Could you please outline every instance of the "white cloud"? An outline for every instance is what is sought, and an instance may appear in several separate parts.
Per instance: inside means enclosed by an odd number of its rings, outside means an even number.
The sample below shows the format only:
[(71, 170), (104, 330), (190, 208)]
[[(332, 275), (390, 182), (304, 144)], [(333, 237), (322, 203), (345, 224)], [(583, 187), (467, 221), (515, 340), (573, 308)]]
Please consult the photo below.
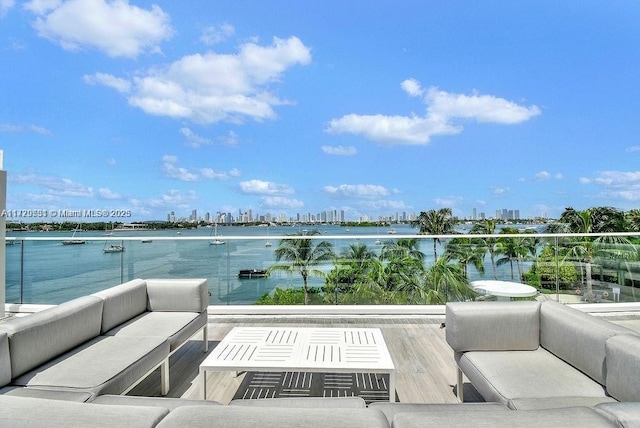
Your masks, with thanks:
[(448, 207), (453, 208), (457, 206), (461, 203), (463, 202), (464, 198), (459, 196), (450, 196), (446, 197), (438, 198), (434, 199), (435, 204), (442, 207)]
[(279, 196), (268, 196), (261, 199), (261, 204), (264, 208), (293, 209), (298, 209), (304, 207), (304, 203), (300, 200)]
[(535, 175), (535, 179), (539, 181), (545, 180), (549, 180), (551, 178), (551, 174), (549, 172), (545, 171), (541, 171)]
[(196, 134), (189, 128), (183, 127), (178, 131), (186, 138), (186, 145), (193, 148), (199, 148), (204, 145), (209, 145), (213, 143), (210, 139), (200, 136)]
[(363, 136), (368, 139), (384, 144), (399, 144), (399, 143), (420, 145), (428, 143), (432, 135), (443, 135), (456, 134), (462, 131), (462, 128), (451, 125), (444, 121), (442, 117), (395, 116), (375, 115), (365, 115), (349, 114), (337, 119), (331, 120), (326, 131), (332, 134), (349, 133)]
[(382, 144), (428, 144), (432, 136), (457, 134), (463, 131), (463, 127), (457, 123), (461, 120), (472, 120), (481, 123), (514, 124), (524, 122), (542, 113), (536, 105), (525, 107), (508, 100), (490, 95), (470, 95), (450, 93), (431, 86), (426, 92), (415, 79), (409, 79), (402, 82), (401, 86), (410, 96), (422, 96), (426, 107), (426, 116), (401, 116), (349, 114), (330, 121), (326, 131), (331, 134), (349, 133), (359, 135)]
[(92, 188), (76, 182), (70, 179), (50, 176), (45, 176), (38, 174), (30, 173), (26, 174), (19, 173), (15, 174), (10, 174), (8, 177), (9, 182), (21, 185), (31, 185), (44, 188), (48, 194), (55, 196), (87, 197), (94, 197), (94, 192)]
[(227, 173), (223, 172), (218, 172), (210, 168), (201, 168), (200, 170), (199, 168), (200, 175), (204, 178), (208, 179), (225, 180), (229, 177)]
[(180, 192), (180, 191), (173, 189), (155, 198), (152, 198), (147, 202), (149, 206), (158, 208), (161, 207), (175, 209), (186, 209), (191, 207), (193, 203), (199, 199), (195, 191)]
[(45, 1), (37, 0), (26, 3), (25, 8), (37, 15), (33, 25), (40, 36), (60, 45), (65, 50), (97, 49), (112, 57), (125, 57), (134, 58), (143, 52), (158, 51), (160, 43), (171, 38), (174, 32), (170, 24), (169, 16), (159, 7), (153, 4), (149, 10), (130, 5), (127, 0), (87, 0)]
[(196, 182), (204, 180), (209, 180), (213, 179), (218, 180), (223, 180), (228, 179), (229, 175), (224, 172), (217, 172), (210, 168), (197, 168), (192, 170), (182, 167), (177, 166), (179, 160), (176, 156), (166, 155), (161, 159), (163, 160), (162, 169), (163, 173), (168, 177), (179, 181), (192, 182)]
[(414, 79), (407, 79), (401, 83), (401, 86), (404, 91), (411, 96), (419, 96), (423, 95), (424, 91), (418, 81)]
[(54, 134), (48, 129), (44, 127), (36, 125), (23, 126), (21, 125), (10, 124), (4, 123), (6, 124), (0, 124), (0, 132), (13, 133), (31, 132), (42, 135), (46, 135), (50, 136)]
[(446, 118), (460, 118), (473, 119), (482, 123), (514, 124), (524, 122), (541, 113), (540, 109), (535, 105), (528, 107), (521, 106), (505, 99), (489, 95), (475, 95), (454, 94), (439, 90), (435, 87), (431, 87), (427, 92), (426, 99), (428, 114), (432, 114), (442, 116)]
[(324, 153), (329, 155), (346, 156), (351, 156), (357, 154), (357, 149), (352, 146), (330, 146), (324, 145), (320, 147)]
[(492, 189), (492, 193), (497, 196), (500, 196), (506, 194), (510, 191), (510, 188), (508, 187), (495, 187), (493, 188)]
[(227, 134), (222, 136), (218, 137), (218, 141), (224, 145), (231, 146), (237, 146), (239, 141), (239, 138), (237, 134), (230, 130)]
[(14, 6), (15, 2), (15, 0), (0, 0), (0, 17), (2, 17)]
[(206, 45), (213, 45), (221, 42), (232, 36), (235, 32), (235, 29), (233, 25), (226, 23), (219, 26), (209, 26), (204, 29), (200, 38), (201, 42)]
[(579, 180), (584, 184), (588, 185), (592, 184), (601, 187), (601, 196), (626, 201), (640, 201), (640, 171), (627, 172), (621, 171), (604, 171), (599, 173), (593, 178), (589, 178), (583, 177)]
[(163, 68), (159, 68), (140, 73), (131, 82), (131, 93), (128, 99), (130, 105), (140, 108), (148, 114), (189, 120), (195, 123), (208, 124), (224, 121), (241, 124), (247, 118), (259, 121), (276, 118), (274, 107), (289, 103), (270, 93), (269, 86), (279, 81), (287, 70), (296, 65), (305, 65), (311, 62), (310, 50), (296, 37), (281, 39), (274, 37), (271, 45), (263, 46), (252, 43), (247, 43), (241, 46), (237, 54), (220, 54), (213, 52), (185, 56)]
[(635, 146), (631, 146), (626, 149), (626, 152), (630, 153), (639, 152), (640, 152), (640, 145), (633, 145)]
[(129, 93), (131, 90), (131, 83), (125, 79), (119, 78), (107, 73), (96, 73), (92, 75), (84, 75), (83, 79), (85, 83), (92, 85), (100, 84), (114, 89), (121, 93)]
[(348, 184), (344, 184), (337, 186), (325, 186), (323, 191), (332, 197), (340, 199), (341, 198), (377, 198), (389, 196), (389, 191), (385, 187), (377, 185), (358, 184), (354, 185)]
[(404, 203), (404, 201), (396, 200), (380, 200), (370, 201), (364, 200), (366, 201), (360, 201), (358, 205), (359, 205), (360, 209), (365, 211), (369, 211), (408, 210), (414, 208)]
[(102, 199), (107, 199), (111, 200), (120, 199), (121, 195), (107, 188), (99, 188), (97, 194), (98, 197)]
[(293, 188), (286, 184), (279, 184), (267, 181), (264, 181), (256, 179), (245, 181), (239, 183), (240, 189), (242, 193), (248, 194), (271, 195), (283, 195), (295, 193)]

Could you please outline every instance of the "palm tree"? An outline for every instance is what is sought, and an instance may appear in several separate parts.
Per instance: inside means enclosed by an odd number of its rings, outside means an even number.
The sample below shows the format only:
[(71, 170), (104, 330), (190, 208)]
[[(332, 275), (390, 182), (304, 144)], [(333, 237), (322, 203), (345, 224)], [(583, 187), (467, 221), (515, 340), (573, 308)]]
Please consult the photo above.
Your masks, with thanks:
[[(498, 266), (508, 263), (510, 264), (511, 280), (515, 280), (514, 275), (514, 261), (518, 269), (519, 278), (522, 278), (522, 261), (528, 257), (536, 254), (536, 248), (537, 240), (529, 236), (521, 238), (505, 237), (501, 237), (497, 239), (496, 248), (497, 253), (505, 256), (495, 261)], [(517, 229), (510, 227), (501, 229), (500, 234), (517, 234), (521, 233)], [(524, 232), (529, 234), (534, 232)]]
[(344, 301), (348, 298), (353, 297), (349, 292), (353, 290), (354, 285), (366, 275), (371, 266), (372, 260), (376, 259), (376, 254), (363, 243), (351, 243), (349, 247), (341, 252), (340, 257), (334, 263), (334, 267), (327, 277), (325, 289), (327, 292), (325, 296), (325, 301), (337, 304), (339, 299)]
[(483, 259), (486, 252), (483, 246), (478, 246), (478, 239), (464, 238), (454, 238), (447, 243), (444, 254), (447, 261), (456, 260), (461, 264), (464, 277), (468, 279), (468, 265), (472, 264), (479, 273), (484, 274), (485, 269), (484, 268)]
[(625, 218), (627, 226), (626, 229), (633, 231), (640, 231), (640, 209), (633, 209), (625, 213)]
[[(562, 232), (569, 233), (602, 233), (623, 231), (624, 227), (624, 214), (612, 207), (592, 207), (580, 212), (568, 206), (562, 214), (558, 222), (548, 226), (547, 230), (554, 233)], [(584, 267), (587, 288), (585, 299), (589, 302), (594, 300), (592, 273), (592, 263), (603, 243), (630, 243), (625, 238), (583, 236), (570, 243), (567, 253), (577, 259)]]
[[(496, 238), (490, 237), (480, 238), (481, 246), (479, 247), (484, 249), (484, 253), (489, 253), (491, 261), (494, 277), (497, 281), (498, 278), (497, 273), (497, 267), (495, 259), (496, 247)], [(495, 233), (496, 225), (496, 220), (487, 219), (474, 224), (470, 232), (472, 234), (478, 234), (491, 235)]]
[[(296, 271), (299, 272), (303, 279), (304, 293), (304, 301), (305, 305), (309, 303), (308, 276), (325, 276), (324, 272), (313, 267), (327, 261), (333, 260), (334, 256), (333, 247), (330, 242), (324, 241), (314, 244), (312, 239), (303, 237), (296, 238), (287, 238), (280, 240), (278, 247), (274, 252), (276, 261), (285, 260), (289, 262), (289, 264), (275, 265), (268, 268), (267, 275), (276, 270), (280, 270), (292, 272)], [(321, 233), (317, 230), (311, 230), (306, 236), (315, 236)]]
[(425, 271), (424, 280), (424, 304), (444, 304), (449, 301), (462, 301), (474, 298), (476, 294), (468, 285), (468, 281), (464, 275), (461, 265), (448, 263), (443, 257)]
[[(420, 227), (419, 234), (438, 235), (454, 234), (455, 219), (453, 217), (451, 208), (442, 208), (438, 210), (430, 210), (425, 212), (421, 212), (419, 216), (415, 220), (411, 222), (411, 227)], [(437, 246), (441, 239), (437, 238), (433, 238), (434, 261), (438, 261)]]

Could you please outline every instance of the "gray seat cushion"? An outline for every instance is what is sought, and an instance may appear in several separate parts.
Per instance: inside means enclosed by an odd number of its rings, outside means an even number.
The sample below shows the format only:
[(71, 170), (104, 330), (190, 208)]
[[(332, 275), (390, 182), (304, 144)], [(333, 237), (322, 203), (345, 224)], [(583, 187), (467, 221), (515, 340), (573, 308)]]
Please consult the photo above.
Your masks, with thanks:
[(404, 413), (397, 414), (394, 418), (392, 427), (397, 428), (432, 427), (444, 428), (451, 427), (484, 427), (488, 428), (503, 427), (515, 428), (540, 427), (566, 428), (583, 427), (595, 428), (604, 427), (618, 427), (592, 409), (581, 407), (576, 408), (552, 409), (545, 411), (511, 411), (485, 412), (481, 413), (451, 410), (447, 411), (422, 413), (418, 412)]
[(9, 347), (8, 336), (6, 332), (0, 332), (0, 387), (9, 383), (10, 383), (12, 377), (11, 374), (11, 367)]
[(136, 316), (146, 311), (148, 304), (146, 282), (141, 279), (135, 279), (124, 283), (93, 294), (103, 299), (104, 301), (101, 332), (103, 333)]
[(499, 402), (508, 406), (511, 399), (525, 398), (576, 397), (605, 397), (606, 393), (604, 387), (544, 349), (540, 348), (534, 351), (468, 352), (459, 357), (458, 364), (470, 381), (486, 401)]
[(595, 407), (595, 410), (604, 417), (615, 423), (617, 423), (621, 426), (627, 428), (636, 427), (640, 427), (640, 402), (621, 402), (619, 403), (606, 403), (600, 404)]
[(606, 380), (606, 366), (605, 361), (606, 353), (605, 344), (608, 338), (618, 334), (635, 334), (634, 331), (559, 303), (546, 300), (541, 306), (540, 313), (540, 342), (541, 346), (578, 369), (599, 383), (604, 385)]
[(182, 428), (187, 427), (192, 428), (217, 426), (229, 428), (240, 427), (280, 428), (285, 427), (308, 428), (328, 427), (335, 428), (345, 427), (352, 428), (388, 428), (388, 423), (382, 412), (372, 409), (338, 408), (324, 409), (269, 407), (221, 406), (184, 406), (173, 411), (159, 423), (158, 428)]
[(244, 399), (233, 400), (228, 404), (236, 406), (265, 407), (278, 407), (301, 408), (366, 408), (366, 402), (362, 397), (303, 397), (281, 398)]
[(64, 353), (69, 351), (100, 334), (102, 316), (103, 300), (94, 296), (84, 296), (24, 317), (15, 317), (0, 325), (0, 330), (8, 333), (11, 358), (11, 370), (12, 378), (17, 377)]
[(25, 397), (47, 399), (68, 401), (83, 402), (89, 401), (94, 397), (92, 393), (83, 391), (58, 390), (52, 389), (29, 388), (18, 386), (8, 386), (0, 389), (0, 395), (19, 397)]
[(192, 336), (207, 323), (207, 313), (183, 312), (145, 312), (128, 321), (108, 331), (105, 335), (114, 336), (145, 337), (151, 334), (155, 336), (165, 337), (169, 339), (170, 350), (173, 351)]
[(613, 398), (604, 396), (598, 397), (589, 397), (580, 396), (576, 397), (558, 397), (536, 398), (523, 398), (513, 399), (509, 401), (508, 408), (515, 410), (529, 410), (572, 407), (593, 407), (601, 403), (615, 403), (618, 401)]
[(113, 406), (104, 406), (64, 401), (5, 396), (0, 396), (0, 426), (11, 428), (36, 428), (40, 427), (55, 428), (82, 427), (129, 428), (153, 428), (169, 411), (165, 409), (154, 407)]
[(167, 339), (155, 337), (130, 337), (100, 336), (32, 371), (13, 380), (13, 384), (22, 386), (82, 390), (91, 392), (97, 395), (106, 394), (120, 394), (169, 356), (169, 345)]
[(607, 389), (610, 395), (621, 401), (630, 401), (640, 402), (640, 337), (633, 335), (618, 335), (607, 340), (606, 347)]
[[(388, 419), (389, 424), (391, 424), (396, 414), (412, 412), (434, 413), (455, 411), (456, 412), (483, 412), (487, 411), (492, 412), (509, 411), (508, 407), (498, 403), (489, 403), (485, 402), (477, 403), (446, 403), (438, 404), (416, 403), (408, 403), (374, 402), (369, 404), (369, 408), (382, 411)], [(482, 418), (481, 414), (478, 418)]]
[(92, 400), (90, 404), (111, 405), (144, 406), (159, 407), (167, 409), (171, 411), (183, 406), (212, 405), (220, 405), (219, 403), (209, 400), (199, 400), (178, 398), (158, 397), (135, 396), (121, 395), (101, 395)]

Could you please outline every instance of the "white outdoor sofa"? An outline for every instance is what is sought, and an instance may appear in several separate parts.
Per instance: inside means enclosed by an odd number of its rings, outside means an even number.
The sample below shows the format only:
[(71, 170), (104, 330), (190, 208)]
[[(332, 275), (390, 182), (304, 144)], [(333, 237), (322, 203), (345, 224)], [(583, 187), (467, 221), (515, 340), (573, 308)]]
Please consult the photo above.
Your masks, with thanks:
[(161, 370), (163, 396), (170, 389), (168, 357), (189, 338), (202, 330), (204, 351), (207, 351), (207, 309), (209, 300), (207, 282), (203, 279), (136, 279), (88, 296), (81, 297), (24, 317), (14, 317), (0, 324), (0, 394), (39, 397), (63, 397), (88, 400), (97, 395), (126, 393), (145, 377), (160, 366)]

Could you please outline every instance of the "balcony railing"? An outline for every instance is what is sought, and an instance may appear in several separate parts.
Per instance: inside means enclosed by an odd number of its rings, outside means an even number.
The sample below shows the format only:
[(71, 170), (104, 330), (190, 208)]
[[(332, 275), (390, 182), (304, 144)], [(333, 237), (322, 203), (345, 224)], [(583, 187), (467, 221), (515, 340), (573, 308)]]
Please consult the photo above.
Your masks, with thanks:
[[(100, 290), (135, 278), (164, 278), (195, 277), (208, 278), (211, 305), (250, 305), (262, 300), (268, 303), (301, 304), (302, 292), (287, 291), (304, 287), (302, 268), (308, 269), (308, 302), (315, 305), (372, 304), (440, 304), (447, 300), (494, 299), (493, 295), (474, 292), (470, 283), (479, 280), (497, 280), (528, 284), (550, 299), (571, 303), (636, 302), (640, 301), (640, 233), (584, 234), (556, 234), (532, 233), (481, 235), (471, 234), (447, 235), (383, 234), (306, 235), (302, 230), (296, 235), (223, 236), (176, 236), (155, 236), (150, 231), (124, 236), (81, 236), (82, 243), (63, 245), (68, 236), (42, 236), (32, 233), (7, 238), (6, 259), (6, 303), (55, 304)], [(336, 255), (319, 263), (306, 265), (283, 257), (278, 261), (275, 255), (283, 239), (292, 242), (308, 242), (311, 249), (325, 241)], [(293, 247), (303, 252), (304, 246)]]

